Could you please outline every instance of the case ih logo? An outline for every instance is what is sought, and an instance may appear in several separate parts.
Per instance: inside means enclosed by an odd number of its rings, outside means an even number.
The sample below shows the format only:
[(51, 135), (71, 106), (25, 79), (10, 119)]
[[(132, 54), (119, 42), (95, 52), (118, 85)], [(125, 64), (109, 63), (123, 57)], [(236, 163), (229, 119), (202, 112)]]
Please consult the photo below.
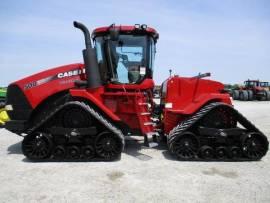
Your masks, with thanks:
[(62, 73), (58, 73), (57, 77), (59, 78), (63, 78), (68, 77), (79, 75), (83, 73), (85, 73), (85, 69), (81, 70), (82, 69), (78, 69), (74, 70)]

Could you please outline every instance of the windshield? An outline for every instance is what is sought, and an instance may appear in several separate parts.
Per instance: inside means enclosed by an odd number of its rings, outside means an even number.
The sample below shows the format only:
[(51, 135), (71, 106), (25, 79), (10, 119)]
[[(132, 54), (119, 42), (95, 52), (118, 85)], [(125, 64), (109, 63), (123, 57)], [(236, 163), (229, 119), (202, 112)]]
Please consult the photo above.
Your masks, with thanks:
[[(112, 82), (128, 84), (126, 83), (138, 83), (147, 77), (152, 79), (152, 70), (154, 57), (155, 47), (154, 40), (150, 37), (146, 36), (134, 35), (120, 35), (118, 41), (107, 40), (103, 40), (103, 37), (97, 37), (96, 42), (96, 50), (99, 63), (103, 61), (103, 57), (105, 56), (109, 70), (111, 76), (110, 77)], [(103, 46), (104, 54), (102, 52), (102, 42)]]
[(258, 82), (254, 81), (245, 81), (245, 85), (249, 87), (253, 87), (258, 86)]
[(261, 82), (260, 85), (262, 87), (268, 87), (269, 86), (268, 82)]

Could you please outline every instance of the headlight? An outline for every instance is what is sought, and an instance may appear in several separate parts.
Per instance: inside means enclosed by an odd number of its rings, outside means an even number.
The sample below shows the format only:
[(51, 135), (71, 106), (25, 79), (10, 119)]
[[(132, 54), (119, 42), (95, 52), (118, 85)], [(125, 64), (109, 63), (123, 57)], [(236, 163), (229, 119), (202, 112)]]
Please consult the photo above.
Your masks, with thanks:
[(6, 111), (12, 111), (13, 109), (12, 105), (6, 105), (5, 107)]

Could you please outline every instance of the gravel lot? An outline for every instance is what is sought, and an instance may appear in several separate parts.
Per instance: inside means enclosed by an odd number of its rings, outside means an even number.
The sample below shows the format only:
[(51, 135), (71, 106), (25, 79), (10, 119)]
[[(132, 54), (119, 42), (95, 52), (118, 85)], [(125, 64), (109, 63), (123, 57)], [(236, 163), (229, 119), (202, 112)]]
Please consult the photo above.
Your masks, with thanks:
[[(143, 147), (142, 142), (132, 140), (127, 142), (127, 148), (120, 161), (110, 162), (61, 162), (33, 163), (24, 158), (21, 152), (21, 138), (1, 128), (0, 133), (0, 202), (238, 202), (270, 202), (270, 156), (269, 152), (260, 162), (241, 162), (237, 163), (231, 162), (180, 162), (172, 159), (163, 145), (156, 148), (149, 148)], [(270, 138), (270, 102), (235, 102), (235, 107), (239, 110), (249, 119), (253, 122)]]

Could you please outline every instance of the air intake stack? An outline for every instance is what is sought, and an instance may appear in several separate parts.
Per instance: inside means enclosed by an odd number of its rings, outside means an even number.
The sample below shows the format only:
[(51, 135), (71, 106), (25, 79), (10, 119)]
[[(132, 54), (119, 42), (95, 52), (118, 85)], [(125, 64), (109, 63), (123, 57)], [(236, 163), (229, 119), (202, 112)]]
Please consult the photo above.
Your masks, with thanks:
[(74, 21), (73, 23), (75, 27), (79, 29), (83, 32), (85, 39), (85, 44), (86, 48), (83, 51), (83, 55), (86, 73), (87, 83), (87, 87), (90, 88), (96, 88), (102, 85), (102, 82), (100, 78), (100, 74), (95, 50), (92, 46), (91, 39), (89, 31), (86, 26), (81, 23)]

